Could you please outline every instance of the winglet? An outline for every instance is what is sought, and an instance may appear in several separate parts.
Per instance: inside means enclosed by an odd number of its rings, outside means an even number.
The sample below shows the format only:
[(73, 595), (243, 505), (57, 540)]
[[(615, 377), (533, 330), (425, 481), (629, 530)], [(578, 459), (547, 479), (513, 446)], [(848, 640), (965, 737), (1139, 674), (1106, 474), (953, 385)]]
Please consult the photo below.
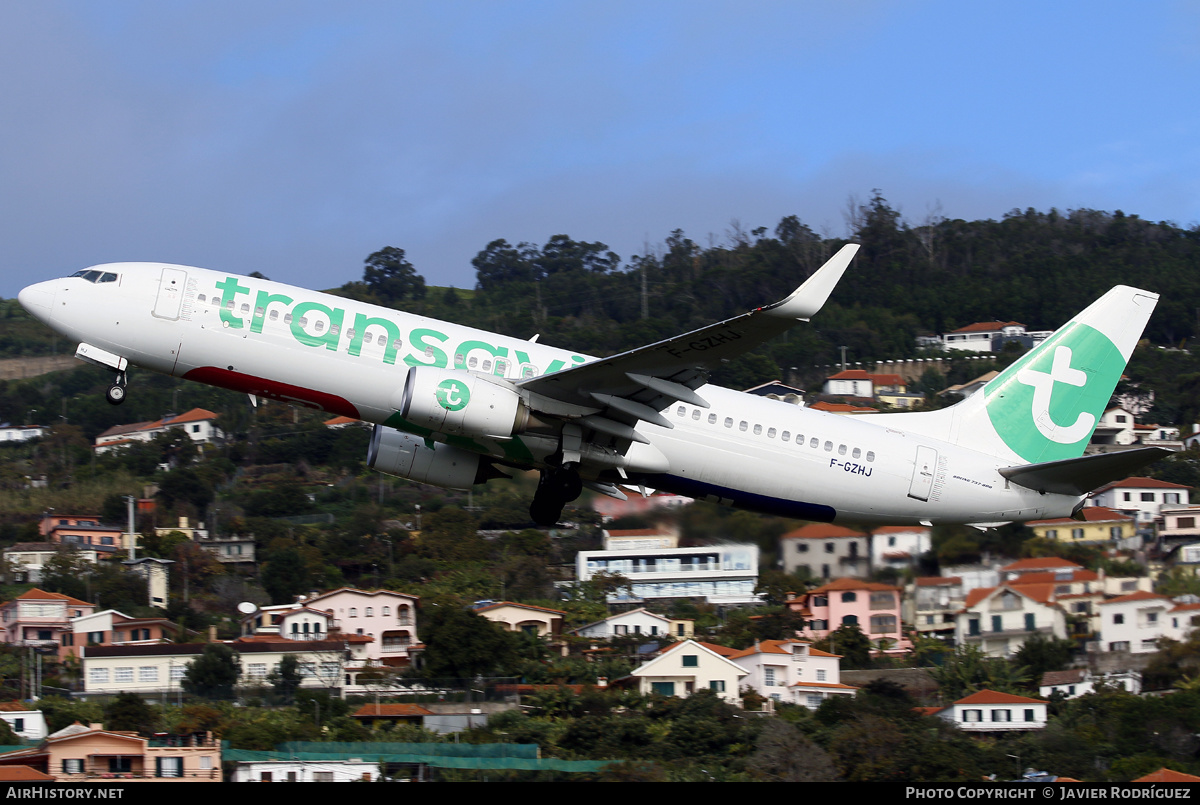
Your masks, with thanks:
[(842, 248), (788, 297), (762, 310), (775, 317), (807, 320), (821, 309), (840, 280), (844, 272), (860, 247), (858, 244), (848, 244)]

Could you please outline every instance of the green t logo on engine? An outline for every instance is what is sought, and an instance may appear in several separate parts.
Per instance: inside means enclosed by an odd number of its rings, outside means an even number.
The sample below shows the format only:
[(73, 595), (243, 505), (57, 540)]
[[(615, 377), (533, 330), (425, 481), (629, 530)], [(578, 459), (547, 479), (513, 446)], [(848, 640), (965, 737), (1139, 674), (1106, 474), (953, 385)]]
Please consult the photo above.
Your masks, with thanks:
[(435, 394), (438, 404), (449, 411), (459, 411), (467, 405), (470, 399), (470, 391), (466, 384), (460, 380), (448, 379), (441, 382), (437, 387)]

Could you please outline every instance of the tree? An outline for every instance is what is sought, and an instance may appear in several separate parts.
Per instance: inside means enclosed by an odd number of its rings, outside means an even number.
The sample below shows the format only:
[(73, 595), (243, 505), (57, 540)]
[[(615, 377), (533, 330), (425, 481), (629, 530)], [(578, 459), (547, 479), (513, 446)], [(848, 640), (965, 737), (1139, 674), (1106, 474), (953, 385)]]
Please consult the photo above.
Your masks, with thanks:
[(300, 664), (295, 655), (287, 654), (281, 660), (277, 669), (273, 670), (267, 677), (267, 681), (272, 685), (275, 694), (282, 703), (290, 704), (294, 701), (296, 692), (304, 679), (299, 669)]
[(426, 296), (426, 286), (424, 278), (418, 274), (412, 264), (408, 261), (404, 250), (388, 246), (368, 256), (365, 261), (364, 282), (379, 299), (388, 304), (394, 304), (409, 300), (420, 300)]
[(240, 655), (230, 646), (223, 643), (210, 643), (205, 645), (201, 655), (195, 660), (188, 664), (182, 682), (182, 687), (186, 692), (203, 698), (218, 699), (233, 699), (235, 686), (241, 673)]
[(158, 715), (154, 708), (142, 699), (138, 694), (126, 691), (118, 694), (116, 698), (104, 707), (104, 723), (107, 730), (130, 731), (147, 734), (157, 730), (158, 722)]
[(421, 628), (425, 646), (423, 654), (425, 676), (433, 677), (448, 677), (464, 679), (495, 672), (512, 664), (516, 659), (516, 651), (512, 635), (504, 631), (502, 627), (471, 611), (452, 605), (434, 605), (424, 611), (426, 621)]
[(299, 551), (291, 546), (273, 552), (262, 570), (262, 585), (270, 596), (273, 604), (282, 604), (294, 602), (296, 595), (307, 590), (311, 584), (307, 567)]

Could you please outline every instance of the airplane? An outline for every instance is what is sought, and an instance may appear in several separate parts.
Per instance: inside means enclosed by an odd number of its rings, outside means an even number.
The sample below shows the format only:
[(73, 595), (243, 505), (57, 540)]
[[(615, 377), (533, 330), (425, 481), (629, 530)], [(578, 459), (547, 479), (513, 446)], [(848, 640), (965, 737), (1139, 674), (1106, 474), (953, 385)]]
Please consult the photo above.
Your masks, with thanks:
[(125, 400), (129, 367), (135, 366), (264, 398), (284, 401), (374, 423), (367, 464), (380, 472), (446, 488), (465, 489), (515, 470), (541, 473), (529, 514), (539, 524), (552, 525), (585, 488), (624, 499), (624, 489), (659, 490), (790, 518), (862, 525), (970, 524), (982, 529), (1010, 522), (1078, 516), (1088, 492), (1167, 454), (1159, 447), (1084, 457), (1085, 447), (1156, 304), (1157, 293), (1117, 285), (972, 396), (944, 410), (843, 417), (708, 384), (713, 368), (814, 316), (827, 301), (859, 247), (848, 243), (785, 299), (716, 324), (613, 356), (598, 358), (515, 338), (261, 279), (179, 265), (138, 261), (100, 265), (22, 289), (18, 300), (29, 313), (78, 344), (76, 357), (116, 372), (106, 399), (115, 405)]

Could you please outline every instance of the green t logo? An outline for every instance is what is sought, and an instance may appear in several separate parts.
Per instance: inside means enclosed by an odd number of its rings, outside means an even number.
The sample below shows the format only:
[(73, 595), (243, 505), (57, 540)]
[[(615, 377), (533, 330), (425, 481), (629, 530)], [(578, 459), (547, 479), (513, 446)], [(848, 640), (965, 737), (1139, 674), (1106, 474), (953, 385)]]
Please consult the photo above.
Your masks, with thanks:
[(436, 389), (435, 395), (439, 405), (449, 411), (459, 411), (467, 405), (470, 399), (469, 389), (464, 382), (454, 379), (448, 379), (441, 382)]
[(995, 430), (1012, 450), (1029, 462), (1050, 461), (1076, 457), (1081, 454), (1109, 400), (1126, 362), (1109, 338), (1086, 324), (1072, 321), (1036, 349), (1008, 368), (988, 387), (986, 407)]

